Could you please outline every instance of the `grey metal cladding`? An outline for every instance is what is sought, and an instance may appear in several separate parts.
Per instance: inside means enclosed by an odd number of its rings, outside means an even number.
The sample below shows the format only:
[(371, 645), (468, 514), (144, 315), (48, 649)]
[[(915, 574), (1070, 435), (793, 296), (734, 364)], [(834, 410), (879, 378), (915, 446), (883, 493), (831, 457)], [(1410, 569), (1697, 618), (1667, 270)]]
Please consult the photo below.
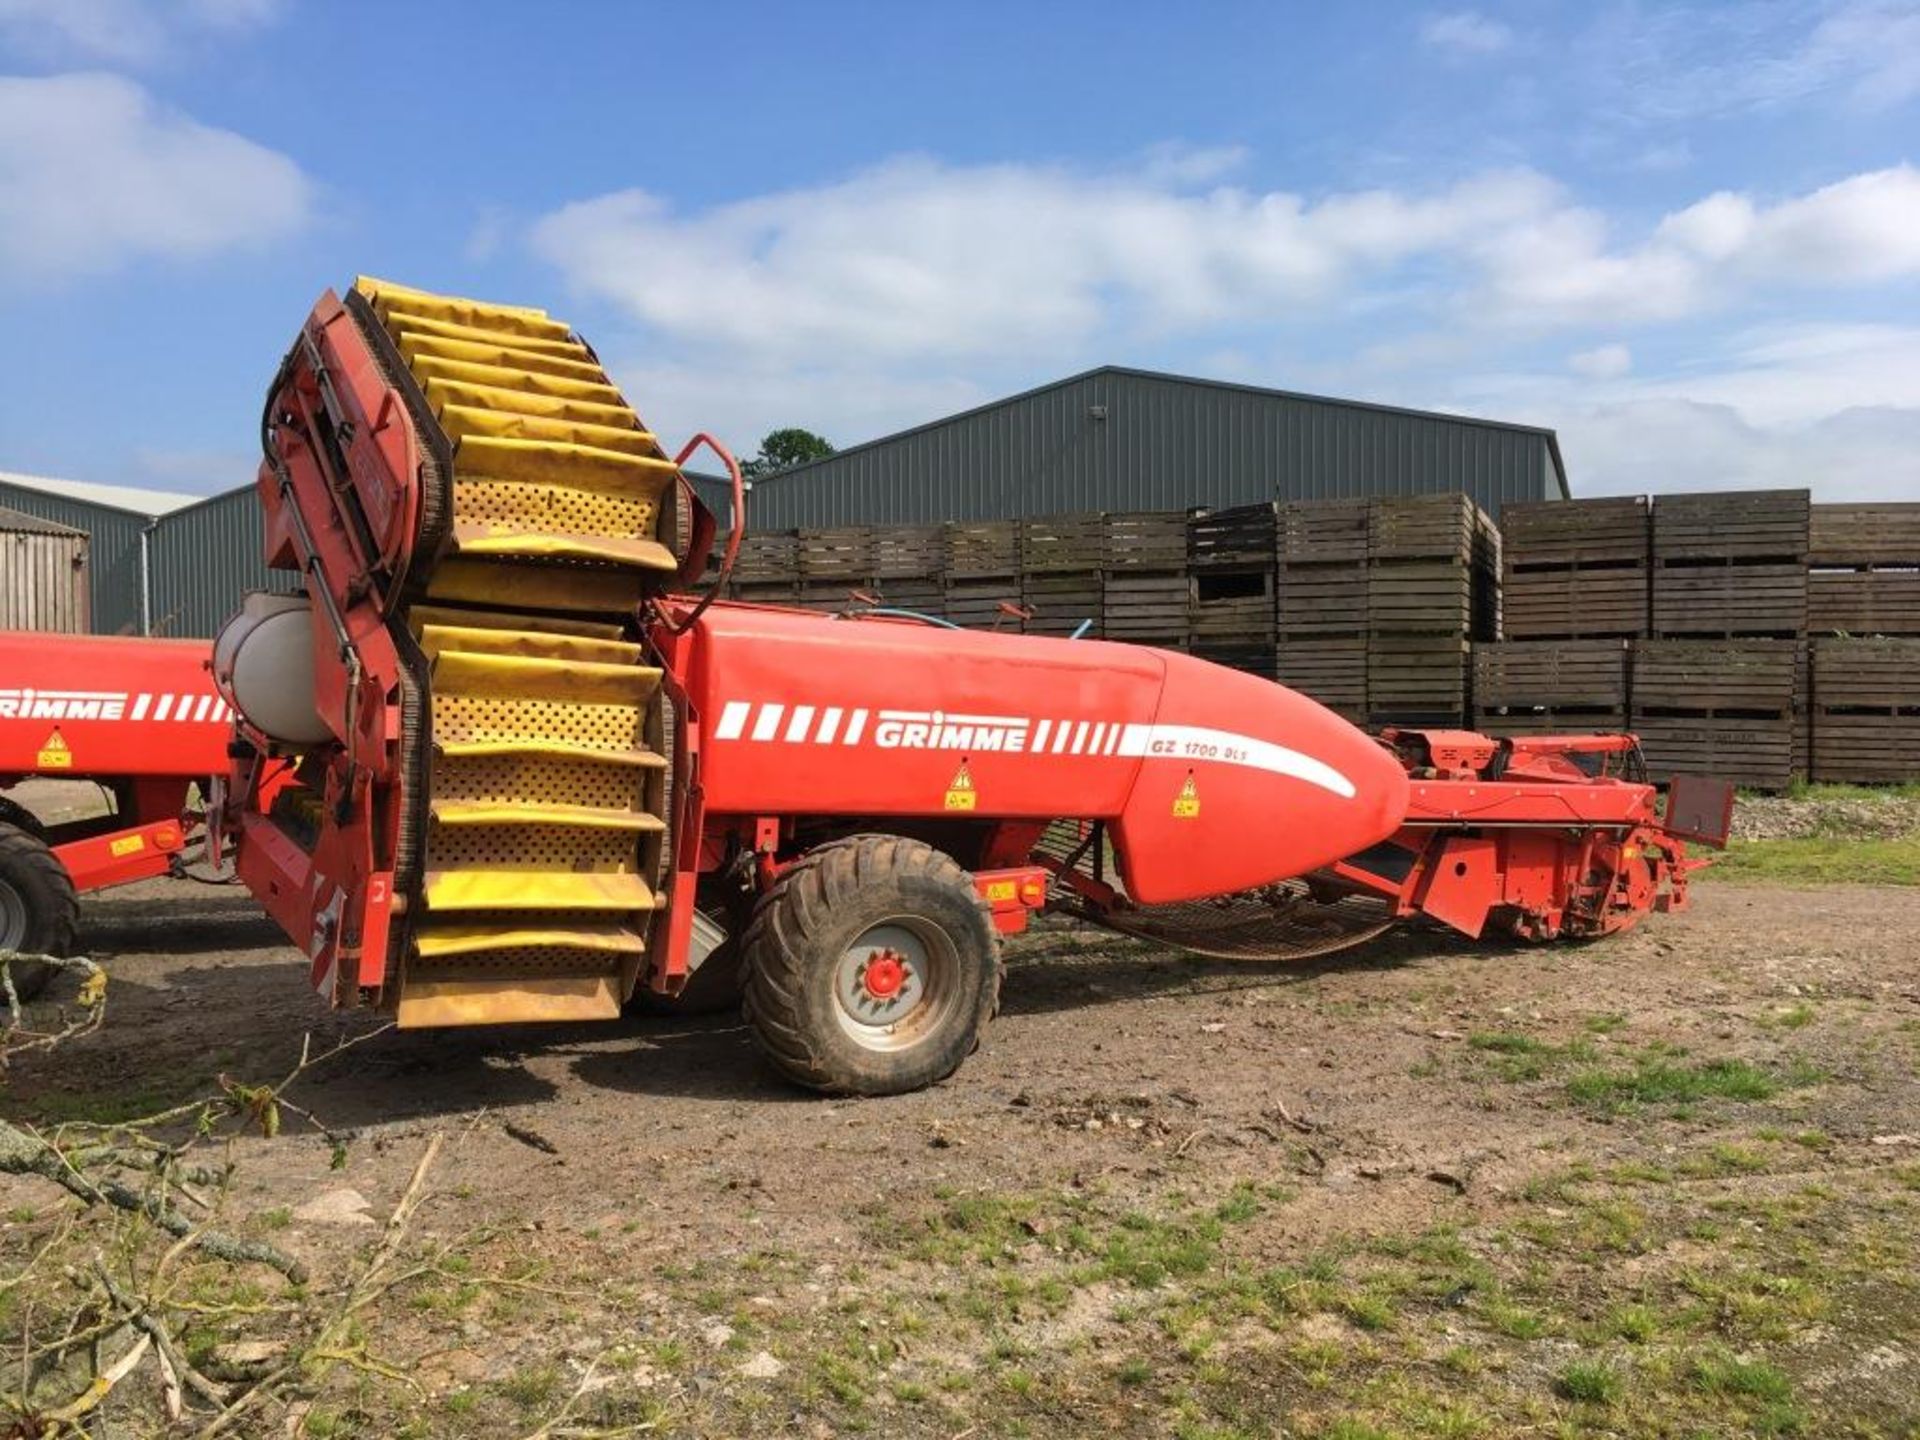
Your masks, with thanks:
[(1259, 500), (1464, 491), (1495, 514), (1510, 499), (1552, 499), (1566, 495), (1556, 438), (1549, 430), (1107, 367), (847, 450), (755, 484), (749, 504), (749, 525), (760, 530), (846, 523), (914, 523), (1093, 510), (1124, 511), (1231, 505)]
[(95, 633), (138, 633), (141, 625), (140, 535), (152, 523), (149, 517), (118, 508), (0, 481), (0, 505), (69, 527), (89, 536), (89, 585), (91, 626)]
[(267, 570), (263, 556), (264, 513), (257, 491), (250, 485), (164, 515), (156, 523), (150, 543), (149, 567), (151, 632), (157, 635), (180, 637), (210, 637), (237, 608), (247, 590), (291, 591), (299, 579), (291, 572)]

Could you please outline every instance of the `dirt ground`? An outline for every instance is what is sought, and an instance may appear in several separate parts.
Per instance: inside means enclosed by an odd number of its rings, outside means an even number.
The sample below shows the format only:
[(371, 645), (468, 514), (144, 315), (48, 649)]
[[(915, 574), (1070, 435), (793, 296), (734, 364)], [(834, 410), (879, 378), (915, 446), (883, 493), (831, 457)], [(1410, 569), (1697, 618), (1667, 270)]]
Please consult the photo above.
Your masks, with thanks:
[[(1079, 929), (1047, 928), (1016, 944), (991, 1041), (947, 1085), (888, 1101), (825, 1101), (786, 1088), (758, 1061), (737, 1021), (637, 1019), (607, 1028), (379, 1035), (301, 1078), (289, 1095), (347, 1141), (340, 1169), (333, 1144), (292, 1117), (279, 1137), (239, 1140), (223, 1221), (309, 1260), (314, 1281), (292, 1295), (264, 1271), (185, 1343), (212, 1360), (241, 1339), (283, 1346), (367, 1254), (433, 1133), (447, 1137), (406, 1244), (419, 1270), (356, 1323), (359, 1363), (330, 1364), (236, 1433), (321, 1435), (742, 1434), (1325, 1436), (1463, 1435), (1920, 1435), (1920, 888), (1787, 888), (1703, 883), (1693, 909), (1595, 946), (1521, 949), (1403, 933), (1347, 957), (1289, 967), (1198, 963)], [(242, 893), (162, 880), (89, 900), (85, 943), (113, 975), (105, 1028), (0, 1079), (7, 1115), (41, 1126), (142, 1114), (214, 1091), (220, 1074), (264, 1080), (371, 1023), (319, 1009), (300, 961)], [(7, 1277), (79, 1208), (48, 1183), (0, 1179)], [(13, 1281), (0, 1294), (0, 1326), (11, 1345), (59, 1300)], [(106, 1411), (129, 1434), (159, 1430), (157, 1384), (117, 1392)]]

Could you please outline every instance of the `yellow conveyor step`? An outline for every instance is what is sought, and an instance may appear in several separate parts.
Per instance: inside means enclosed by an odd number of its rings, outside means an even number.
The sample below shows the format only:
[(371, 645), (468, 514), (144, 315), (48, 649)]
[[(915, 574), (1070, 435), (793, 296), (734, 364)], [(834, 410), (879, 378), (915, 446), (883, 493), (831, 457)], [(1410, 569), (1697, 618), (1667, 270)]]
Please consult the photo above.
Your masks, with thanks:
[(423, 359), (445, 359), (552, 375), (598, 385), (609, 384), (602, 367), (592, 361), (552, 355), (508, 343), (509, 336), (500, 340), (470, 341), (402, 331), (395, 336), (395, 344), (411, 368)]
[(449, 650), (441, 652), (433, 662), (432, 680), (435, 693), (458, 696), (514, 698), (587, 704), (642, 704), (656, 692), (662, 672), (654, 667), (576, 662)]
[(620, 640), (625, 632), (622, 625), (610, 622), (598, 622), (569, 617), (552, 617), (516, 612), (423, 604), (414, 606), (408, 611), (408, 619), (417, 632), (431, 625), (542, 632), (606, 640)]
[(545, 533), (520, 530), (507, 531), (475, 526), (455, 525), (454, 548), (463, 555), (487, 557), (594, 561), (647, 571), (670, 572), (678, 569), (678, 561), (667, 547), (653, 540), (590, 535)]
[(544, 925), (504, 928), (481, 925), (436, 926), (415, 933), (414, 948), (421, 957), (434, 958), (473, 955), (508, 949), (546, 949), (577, 950), (616, 955), (644, 953), (645, 943), (639, 935), (621, 926), (604, 924), (573, 926)]
[(516, 1023), (559, 1023), (617, 1019), (622, 1010), (618, 976), (605, 973), (584, 976), (537, 974), (510, 976), (451, 977), (409, 975), (403, 982), (395, 1015), (401, 1029)]
[(653, 910), (659, 902), (648, 883), (638, 874), (611, 872), (561, 872), (514, 869), (457, 869), (428, 872), (423, 894), (429, 912), (492, 911), (525, 911), (636, 912)]
[(647, 433), (633, 410), (622, 404), (610, 404), (549, 395), (496, 385), (435, 377), (423, 382), (424, 394), (437, 413), (455, 406), (536, 416)]
[(494, 739), (445, 742), (435, 742), (436, 753), (452, 758), (529, 755), (565, 759), (587, 760), (642, 769), (665, 769), (668, 763), (666, 757), (646, 749), (604, 749), (572, 742)]
[(572, 663), (585, 662), (632, 667), (638, 665), (645, 651), (636, 643), (538, 631), (456, 625), (428, 624), (421, 627), (419, 638), (423, 651), (431, 658), (448, 651), (538, 658)]
[(431, 802), (432, 819), (443, 825), (553, 825), (595, 829), (628, 831), (636, 834), (661, 832), (665, 822), (659, 816), (637, 810), (619, 810), (580, 805), (453, 800), (435, 798)]
[(559, 399), (617, 406), (625, 405), (620, 391), (603, 377), (597, 380), (528, 371), (512, 366), (454, 357), (421, 355), (412, 358), (411, 368), (416, 378), (424, 385), (436, 379), (459, 381)]
[(635, 427), (612, 426), (489, 408), (477, 408), (459, 404), (447, 404), (440, 409), (441, 425), (450, 437), (462, 443), (475, 439), (496, 438), (543, 442), (585, 450), (590, 448), (657, 459), (659, 450), (653, 435)]
[(535, 336), (491, 326), (474, 326), (420, 315), (395, 305), (388, 308), (382, 316), (391, 332), (484, 344), (508, 344), (518, 350), (554, 356), (582, 363), (592, 363), (592, 356), (586, 347), (566, 333), (548, 336)]

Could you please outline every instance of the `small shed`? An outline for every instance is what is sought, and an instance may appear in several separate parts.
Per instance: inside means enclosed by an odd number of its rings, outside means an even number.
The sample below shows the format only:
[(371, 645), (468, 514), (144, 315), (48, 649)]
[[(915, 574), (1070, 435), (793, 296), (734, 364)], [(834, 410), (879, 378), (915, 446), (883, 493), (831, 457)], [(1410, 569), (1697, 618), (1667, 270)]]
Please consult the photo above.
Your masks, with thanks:
[(0, 507), (0, 629), (84, 634), (89, 628), (89, 536), (79, 530), (16, 510)]

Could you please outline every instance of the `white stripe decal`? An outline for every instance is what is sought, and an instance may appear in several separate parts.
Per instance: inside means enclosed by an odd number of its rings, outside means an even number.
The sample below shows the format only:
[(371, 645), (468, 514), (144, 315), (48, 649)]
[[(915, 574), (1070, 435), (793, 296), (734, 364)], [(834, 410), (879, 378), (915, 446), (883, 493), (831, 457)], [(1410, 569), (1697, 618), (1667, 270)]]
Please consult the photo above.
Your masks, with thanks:
[(1148, 756), (1155, 746), (1165, 741), (1170, 749), (1159, 758), (1182, 760), (1215, 760), (1296, 778), (1347, 799), (1355, 797), (1356, 787), (1343, 773), (1315, 758), (1290, 748), (1237, 733), (1191, 725), (1128, 725), (1119, 753), (1130, 756)]
[(203, 695), (195, 708), (194, 718), (196, 722), (203, 722), (209, 718), (215, 697), (208, 695)]
[(1122, 725), (1115, 723), (1109, 727), (1109, 731), (1106, 741), (1104, 753), (1108, 755), (1114, 755), (1122, 732)]
[(815, 707), (808, 705), (800, 705), (793, 709), (784, 738), (787, 743), (798, 743), (805, 740), (816, 712)]
[(158, 721), (168, 720), (174, 696), (167, 694), (160, 695), (159, 703), (155, 710), (154, 719)]
[(1063, 753), (1071, 737), (1072, 721), (1061, 721), (1056, 729), (1054, 742), (1052, 748), (1052, 753), (1056, 754)]
[(858, 743), (864, 731), (869, 712), (863, 708), (854, 710), (849, 720), (846, 733), (842, 743), (848, 745), (853, 745)]
[(1075, 727), (1071, 747), (1071, 753), (1077, 755), (1083, 753), (1090, 723), (1081, 720)]
[(1099, 722), (1094, 727), (1087, 746), (1087, 753), (1095, 755), (1102, 753), (1106, 732), (1108, 728), (1106, 722)]
[(836, 736), (843, 716), (843, 710), (839, 707), (827, 707), (823, 713), (818, 730), (814, 737), (815, 744), (832, 744)]
[(742, 735), (752, 704), (746, 701), (733, 700), (726, 703), (721, 717), (714, 731), (714, 739), (719, 740), (736, 740)]
[(131, 720), (140, 721), (145, 719), (151, 702), (151, 697), (148, 693), (142, 692), (135, 699), (131, 715)]
[(750, 738), (758, 743), (772, 740), (778, 732), (779, 723), (785, 710), (784, 704), (777, 702), (765, 702), (761, 706)]
[(1038, 722), (1030, 748), (1033, 753), (1043, 753), (1047, 741), (1051, 724), (1051, 720), (1043, 719)]

